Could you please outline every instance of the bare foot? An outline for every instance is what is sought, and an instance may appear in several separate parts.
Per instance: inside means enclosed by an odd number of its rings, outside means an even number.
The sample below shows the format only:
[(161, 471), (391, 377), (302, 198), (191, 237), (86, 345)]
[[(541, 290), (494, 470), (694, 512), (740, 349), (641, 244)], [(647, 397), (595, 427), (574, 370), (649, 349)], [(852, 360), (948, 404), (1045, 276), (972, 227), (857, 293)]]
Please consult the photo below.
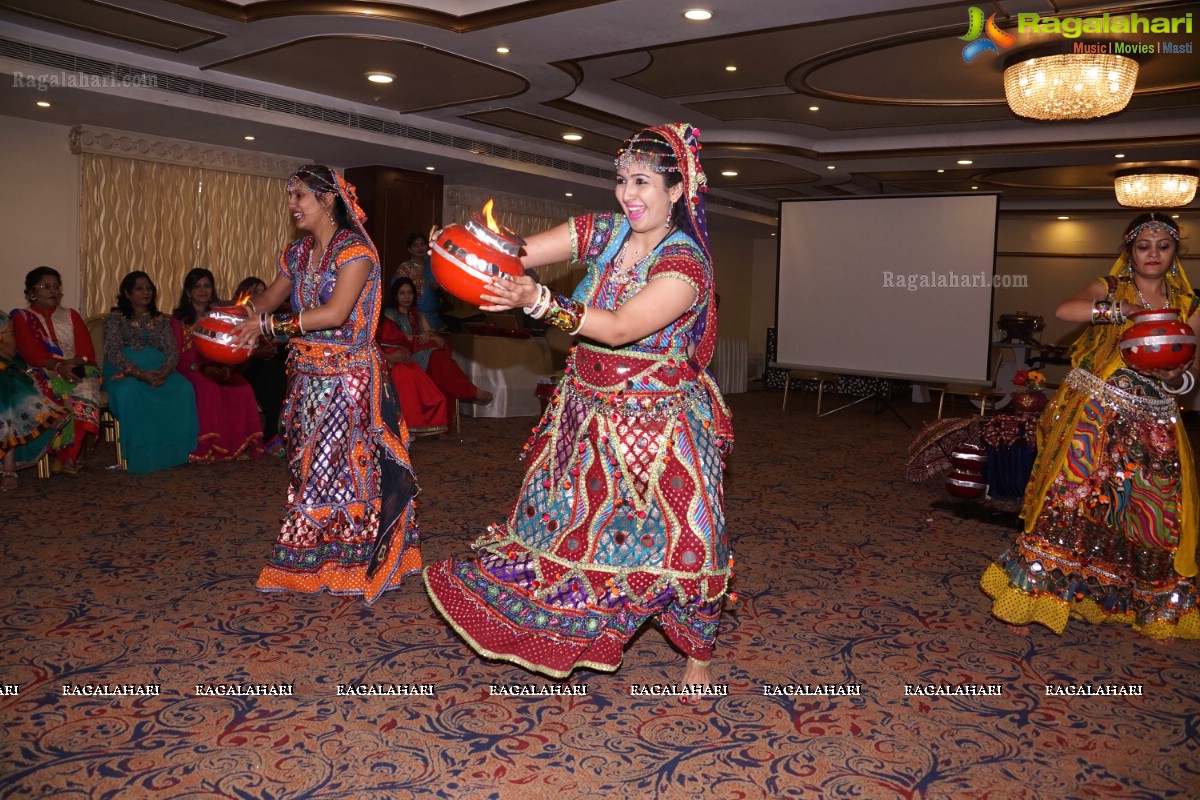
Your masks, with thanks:
[[(686, 663), (680, 682), (681, 687), (698, 685), (703, 686), (709, 686), (714, 683), (711, 662), (701, 662), (689, 657)], [(698, 702), (698, 698), (694, 696), (685, 695), (681, 697), (681, 704), (694, 705)]]
[(14, 471), (5, 471), (0, 472), (0, 491), (8, 492), (16, 488), (18, 484), (18, 474)]
[(480, 389), (474, 399), (470, 402), (481, 405), (486, 405), (492, 402), (493, 398), (493, 394), (489, 390)]

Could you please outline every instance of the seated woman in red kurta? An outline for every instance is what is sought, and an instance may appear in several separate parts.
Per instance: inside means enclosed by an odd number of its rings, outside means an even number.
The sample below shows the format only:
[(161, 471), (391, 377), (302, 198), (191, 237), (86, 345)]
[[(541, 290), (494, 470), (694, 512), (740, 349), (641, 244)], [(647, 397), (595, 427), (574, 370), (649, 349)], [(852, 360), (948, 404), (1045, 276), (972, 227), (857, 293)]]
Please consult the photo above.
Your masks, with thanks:
[(178, 369), (191, 383), (195, 392), (199, 426), (199, 436), (196, 449), (188, 456), (191, 462), (201, 462), (246, 459), (261, 456), (263, 452), (263, 432), (253, 389), (242, 375), (231, 367), (207, 362), (200, 358), (193, 344), (193, 329), (197, 319), (207, 313), (216, 296), (213, 275), (208, 269), (194, 268), (186, 276), (179, 303), (174, 311), (172, 322), (179, 354)]
[[(415, 293), (414, 283), (410, 277), (401, 276), (397, 279), (395, 291), (401, 311), (386, 309), (380, 325), (378, 339), (383, 358), (387, 362), (390, 376), (398, 396), (402, 417), (412, 435), (435, 435), (448, 431), (452, 420), (453, 406), (413, 356), (411, 337), (403, 332), (411, 324), (408, 312), (413, 306)], [(430, 350), (426, 350), (423, 356), (427, 363)]]
[(85, 438), (99, 433), (100, 375), (91, 338), (83, 319), (75, 310), (60, 305), (63, 294), (61, 277), (57, 270), (43, 265), (29, 272), (24, 280), (28, 308), (14, 311), (12, 315), (17, 352), (30, 367), (30, 373), (42, 394), (56, 404), (64, 406), (72, 416), (60, 434), (57, 448), (52, 450), (52, 470), (75, 476)]
[[(396, 283), (395, 294), (397, 308), (386, 310), (381, 324), (379, 341), (384, 347), (385, 358), (398, 345), (410, 354), (411, 361), (423, 370), (445, 397), (447, 405), (452, 409), (454, 400), (485, 404), (491, 401), (492, 394), (475, 386), (453, 359), (449, 346), (441, 337), (430, 331), (416, 308), (416, 289), (411, 279), (402, 276)], [(406, 409), (403, 414), (409, 419)]]

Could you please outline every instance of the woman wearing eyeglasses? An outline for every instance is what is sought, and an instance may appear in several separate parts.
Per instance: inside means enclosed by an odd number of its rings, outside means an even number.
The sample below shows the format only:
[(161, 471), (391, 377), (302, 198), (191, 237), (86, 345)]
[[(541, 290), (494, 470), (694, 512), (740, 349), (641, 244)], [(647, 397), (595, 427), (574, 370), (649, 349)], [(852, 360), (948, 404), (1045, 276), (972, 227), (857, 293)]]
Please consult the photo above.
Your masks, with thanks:
[(55, 269), (40, 265), (25, 276), (25, 292), (29, 307), (13, 311), (12, 317), (18, 354), (30, 365), (33, 378), (44, 396), (71, 411), (71, 419), (62, 430), (58, 448), (51, 451), (53, 471), (75, 476), (79, 468), (79, 456), (86, 437), (99, 433), (100, 374), (92, 342), (84, 321), (77, 311), (60, 305), (63, 295), (61, 276)]

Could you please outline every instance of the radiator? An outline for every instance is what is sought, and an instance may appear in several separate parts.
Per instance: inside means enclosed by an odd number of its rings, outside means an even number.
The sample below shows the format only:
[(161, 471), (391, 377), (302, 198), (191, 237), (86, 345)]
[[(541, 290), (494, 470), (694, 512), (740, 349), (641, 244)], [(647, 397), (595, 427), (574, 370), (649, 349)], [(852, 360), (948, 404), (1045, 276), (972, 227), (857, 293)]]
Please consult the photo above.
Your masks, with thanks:
[(712, 372), (719, 386), (724, 394), (743, 393), (747, 391), (747, 341), (741, 338), (718, 338), (711, 365)]

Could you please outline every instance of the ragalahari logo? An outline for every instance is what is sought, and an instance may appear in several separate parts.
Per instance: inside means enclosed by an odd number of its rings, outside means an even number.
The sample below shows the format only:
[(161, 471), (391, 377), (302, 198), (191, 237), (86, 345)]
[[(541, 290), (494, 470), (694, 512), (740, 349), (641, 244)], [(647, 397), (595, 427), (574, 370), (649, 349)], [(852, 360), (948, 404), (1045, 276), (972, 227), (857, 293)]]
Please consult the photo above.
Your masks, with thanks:
[(1006, 48), (1013, 44), (1016, 39), (1014, 35), (1002, 30), (996, 25), (994, 13), (985, 20), (984, 13), (979, 7), (969, 7), (969, 31), (959, 39), (970, 42), (963, 48), (963, 57), (965, 62), (969, 63), (982, 53), (989, 51), (998, 54), (1000, 48)]

